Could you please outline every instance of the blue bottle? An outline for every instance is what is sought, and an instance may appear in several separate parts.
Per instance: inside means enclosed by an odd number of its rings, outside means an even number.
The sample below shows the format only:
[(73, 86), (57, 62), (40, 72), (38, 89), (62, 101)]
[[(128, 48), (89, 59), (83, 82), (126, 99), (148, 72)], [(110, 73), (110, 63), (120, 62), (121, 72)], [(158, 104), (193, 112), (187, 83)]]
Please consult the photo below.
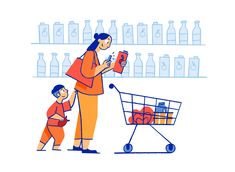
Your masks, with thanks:
[(134, 44), (133, 27), (133, 25), (128, 25), (128, 23), (124, 23), (123, 28), (123, 44)]
[(71, 63), (69, 59), (70, 54), (68, 53), (64, 53), (64, 57), (65, 56), (63, 63), (62, 61), (62, 77), (67, 77), (66, 73), (70, 67), (71, 65)]
[(129, 77), (130, 75), (130, 64), (128, 60), (126, 62), (126, 66), (124, 67), (123, 72), (121, 76), (124, 77)]
[(44, 54), (42, 53), (38, 53), (39, 59), (38, 57), (37, 66), (37, 77), (45, 77), (46, 75), (46, 64), (43, 58)]
[(117, 33), (116, 20), (111, 20), (111, 27), (110, 27), (108, 32), (109, 34), (110, 36), (111, 34), (112, 40), (112, 44), (117, 44)]
[(158, 22), (154, 22), (152, 25), (152, 44), (159, 45), (163, 44), (163, 29), (162, 24), (158, 24)]
[(160, 57), (159, 62), (159, 77), (170, 77), (170, 59), (169, 55), (166, 54), (162, 57)]
[(200, 63), (200, 59), (196, 56), (192, 57), (194, 58), (189, 58), (189, 66), (188, 73), (188, 77), (199, 77), (199, 71)]
[(192, 32), (192, 44), (195, 45), (201, 45), (201, 29), (199, 25), (200, 21), (195, 21), (194, 24), (195, 22), (195, 26)]
[[(111, 78), (115, 77), (115, 72), (112, 70), (109, 71), (105, 73), (104, 72), (104, 77), (107, 78)], [(106, 60), (109, 59), (112, 61), (113, 61), (117, 60), (113, 58), (114, 54), (110, 55), (109, 56)]]
[(49, 44), (50, 42), (49, 27), (49, 25), (44, 23), (40, 23), (39, 27), (38, 25), (39, 33), (39, 43), (42, 44)]
[(92, 30), (90, 24), (90, 20), (85, 20), (85, 26), (83, 30), (83, 42), (84, 44), (88, 44), (92, 43)]
[(140, 77), (143, 77), (143, 63), (140, 56), (141, 56), (141, 53), (136, 53), (136, 59), (134, 63), (134, 77), (138, 77), (136, 78)]
[(55, 22), (53, 26), (53, 42), (56, 44), (63, 44), (64, 42), (64, 25), (58, 22)]
[(185, 77), (185, 60), (184, 56), (180, 55), (181, 56), (175, 57), (174, 62), (174, 77)]
[(50, 63), (50, 77), (58, 77), (59, 75), (59, 63), (57, 59), (57, 53), (52, 53), (52, 59)]
[(155, 77), (155, 63), (153, 59), (153, 53), (148, 53), (148, 59), (146, 65), (146, 77)]
[(144, 45), (148, 44), (148, 31), (147, 24), (141, 23), (140, 22), (137, 26), (137, 44), (142, 44), (142, 45), (146, 44)]
[(182, 45), (187, 45), (188, 43), (188, 30), (186, 26), (187, 21), (181, 21), (181, 25), (182, 24), (180, 29), (179, 32), (179, 44)]
[(78, 44), (79, 42), (79, 24), (77, 23), (72, 22), (74, 21), (70, 21), (68, 25), (68, 43), (71, 44)]
[(168, 24), (169, 22), (169, 26), (167, 32), (167, 44), (170, 45), (175, 45), (176, 43), (176, 32), (174, 26), (174, 21), (169, 21)]
[(95, 32), (96, 33), (101, 34), (99, 33), (104, 33), (104, 29), (102, 25), (103, 21), (104, 20), (97, 20), (98, 25), (97, 26)]

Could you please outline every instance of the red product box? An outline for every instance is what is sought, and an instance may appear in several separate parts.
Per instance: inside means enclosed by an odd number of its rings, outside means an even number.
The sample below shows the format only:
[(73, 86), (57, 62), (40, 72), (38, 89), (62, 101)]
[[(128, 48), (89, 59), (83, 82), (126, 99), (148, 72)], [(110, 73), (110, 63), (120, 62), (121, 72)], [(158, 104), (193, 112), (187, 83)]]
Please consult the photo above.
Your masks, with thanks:
[(128, 52), (124, 50), (123, 52), (121, 51), (119, 51), (117, 58), (115, 62), (115, 64), (113, 70), (115, 72), (122, 74), (122, 73), (125, 66), (121, 63), (126, 61), (128, 56)]

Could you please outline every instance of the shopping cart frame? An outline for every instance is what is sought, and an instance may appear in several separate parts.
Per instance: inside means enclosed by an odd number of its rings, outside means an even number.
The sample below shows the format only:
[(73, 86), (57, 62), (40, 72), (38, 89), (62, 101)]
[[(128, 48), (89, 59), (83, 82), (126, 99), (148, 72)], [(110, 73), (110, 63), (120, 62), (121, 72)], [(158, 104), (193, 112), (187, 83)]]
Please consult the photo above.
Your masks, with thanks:
[[(136, 94), (128, 93), (119, 91), (119, 90), (115, 85), (111, 83), (109, 86), (110, 90), (114, 88), (119, 94), (122, 106), (122, 108), (126, 124), (127, 125), (133, 125), (135, 126), (130, 138), (128, 142), (123, 147), (123, 151), (125, 152), (115, 152), (115, 154), (125, 154), (130, 153), (134, 154), (143, 153), (172, 153), (176, 150), (176, 146), (170, 141), (161, 133), (152, 125), (174, 125), (178, 116), (178, 114), (182, 104), (182, 102), (171, 100), (153, 97)], [(130, 95), (132, 98), (131, 102), (132, 104), (132, 111), (133, 109), (133, 105), (135, 102), (134, 103), (133, 98), (134, 96), (143, 97), (144, 99), (144, 103), (135, 103), (138, 104), (143, 105), (147, 105), (149, 104), (145, 104), (147, 98), (154, 99), (156, 99), (156, 107), (157, 105), (157, 100), (165, 101), (169, 102), (168, 105), (168, 110), (171, 109), (173, 109), (177, 111), (177, 113), (174, 118), (174, 122), (169, 124), (169, 123), (164, 124), (158, 123), (160, 124), (139, 124), (135, 123), (131, 124), (127, 121), (126, 114), (127, 112), (130, 113), (130, 112), (126, 111), (123, 104), (126, 103), (131, 103), (129, 102), (123, 101), (121, 95), (123, 94)], [(148, 125), (163, 138), (168, 142), (168, 143), (165, 148), (167, 150), (164, 152), (132, 152), (133, 148), (131, 141), (136, 131), (138, 125)], [(177, 108), (170, 108), (170, 103), (173, 102), (179, 104), (179, 107)], [(168, 112), (167, 115), (164, 119), (168, 120)]]

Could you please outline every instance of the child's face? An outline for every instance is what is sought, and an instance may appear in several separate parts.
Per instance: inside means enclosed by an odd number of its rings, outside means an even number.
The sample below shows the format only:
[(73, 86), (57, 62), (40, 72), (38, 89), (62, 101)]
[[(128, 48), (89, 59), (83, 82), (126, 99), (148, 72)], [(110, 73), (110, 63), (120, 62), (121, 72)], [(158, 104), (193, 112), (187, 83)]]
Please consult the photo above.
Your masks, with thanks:
[(66, 99), (68, 96), (68, 90), (66, 88), (62, 88), (61, 90), (60, 88), (59, 94), (60, 92), (60, 97), (63, 97), (61, 98)]

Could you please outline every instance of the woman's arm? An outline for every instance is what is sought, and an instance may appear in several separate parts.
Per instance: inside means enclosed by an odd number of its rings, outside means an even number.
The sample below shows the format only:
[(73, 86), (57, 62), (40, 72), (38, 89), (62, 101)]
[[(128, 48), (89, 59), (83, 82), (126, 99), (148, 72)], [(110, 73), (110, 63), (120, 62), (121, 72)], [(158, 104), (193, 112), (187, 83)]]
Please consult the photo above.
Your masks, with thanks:
[(105, 60), (102, 65), (97, 66), (95, 70), (95, 76), (102, 72), (103, 73), (105, 72), (103, 71), (109, 70), (107, 71), (111, 70), (111, 62), (106, 60)]
[(110, 67), (107, 68), (102, 71), (102, 75), (103, 74), (113, 69), (115, 64), (115, 62), (112, 62), (110, 66)]

